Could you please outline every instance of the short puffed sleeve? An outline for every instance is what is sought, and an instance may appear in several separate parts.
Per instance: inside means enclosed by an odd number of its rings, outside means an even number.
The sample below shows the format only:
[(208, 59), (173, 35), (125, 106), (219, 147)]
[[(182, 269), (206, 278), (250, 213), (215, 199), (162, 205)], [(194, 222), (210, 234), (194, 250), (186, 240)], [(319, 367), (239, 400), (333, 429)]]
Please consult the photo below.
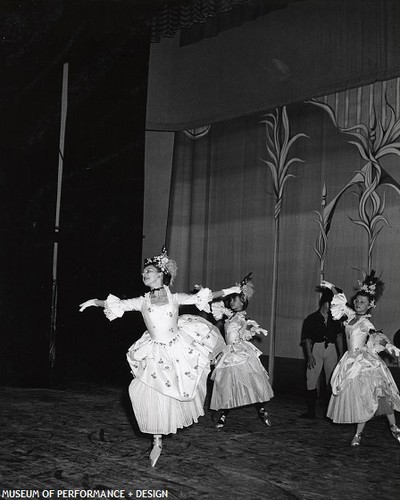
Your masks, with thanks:
[(339, 293), (334, 295), (330, 306), (331, 312), (333, 319), (337, 320), (341, 319), (341, 318), (346, 315), (349, 321), (351, 319), (355, 316), (355, 312), (347, 306), (347, 299), (344, 293)]
[(140, 297), (128, 299), (121, 299), (116, 296), (109, 294), (105, 302), (104, 307), (104, 313), (110, 321), (123, 316), (125, 311), (137, 311), (141, 310), (144, 298)]
[(175, 294), (180, 305), (195, 305), (199, 310), (204, 311), (208, 313), (210, 312), (210, 308), (209, 303), (213, 299), (211, 290), (208, 288), (202, 288), (195, 294), (189, 294), (179, 293)]

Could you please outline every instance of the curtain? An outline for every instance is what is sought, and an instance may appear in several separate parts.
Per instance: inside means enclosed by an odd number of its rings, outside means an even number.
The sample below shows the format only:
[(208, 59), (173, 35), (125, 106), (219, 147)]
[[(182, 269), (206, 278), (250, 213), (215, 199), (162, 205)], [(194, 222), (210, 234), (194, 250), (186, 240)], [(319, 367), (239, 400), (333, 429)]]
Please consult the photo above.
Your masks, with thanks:
[[(249, 306), (249, 315), (268, 329), (271, 311), (271, 288), (273, 268), (274, 211), (275, 199), (271, 172), (263, 160), (268, 159), (263, 113), (212, 125), (207, 135), (194, 139), (183, 132), (176, 132), (173, 162), (167, 240), (170, 255), (177, 260), (179, 270), (175, 290), (188, 290), (198, 283), (216, 290), (236, 283), (249, 272), (253, 272), (255, 294)], [(366, 233), (355, 221), (359, 219), (359, 193), (363, 185), (349, 182), (366, 166), (357, 146), (348, 142), (353, 139), (336, 126), (326, 109), (312, 102), (305, 102), (287, 106), (291, 137), (299, 133), (307, 134), (294, 144), (288, 158), (303, 160), (290, 166), (288, 173), (293, 174), (285, 184), (280, 217), (280, 234), (277, 302), (276, 355), (301, 359), (303, 353), (298, 345), (303, 318), (316, 309), (319, 296), (315, 289), (320, 281), (320, 262), (315, 249), (320, 230), (317, 220), (322, 207), (324, 193), (326, 206), (348, 185), (337, 201), (331, 221), (324, 267), (326, 279), (335, 283), (351, 295), (358, 279), (362, 278), (361, 269), (366, 267), (368, 251)], [(400, 173), (396, 154), (388, 154), (382, 160), (386, 182), (377, 188), (385, 202), (383, 214), (390, 226), (383, 223), (372, 252), (372, 266), (387, 284), (383, 309), (380, 304), (374, 312), (377, 327), (382, 328), (389, 337), (398, 329), (397, 319), (389, 312), (395, 310), (395, 298), (400, 292), (400, 266), (396, 265), (400, 236), (400, 223), (398, 215)], [(376, 119), (386, 128), (391, 106), (399, 118), (399, 80), (325, 97), (320, 102), (329, 104), (343, 127), (363, 123), (369, 126), (371, 109), (375, 109)], [(260, 347), (267, 355), (269, 338), (260, 340)]]
[(163, 38), (160, 43), (151, 45), (146, 126), (148, 130), (164, 130), (177, 131), (250, 115), (279, 106), (396, 77), (400, 75), (400, 29), (400, 3), (396, 0), (354, 0), (350, 2), (340, 0), (295, 2), (229, 30), (221, 31), (215, 36), (187, 45), (181, 46), (181, 37)]
[(214, 36), (219, 32), (241, 24), (249, 19), (253, 19), (270, 11), (287, 6), (290, 0), (187, 0), (179, 3), (165, 0), (161, 11), (152, 19), (152, 42), (159, 42), (162, 37), (173, 37), (177, 31), (182, 30), (181, 42), (184, 44), (193, 43), (209, 36)]

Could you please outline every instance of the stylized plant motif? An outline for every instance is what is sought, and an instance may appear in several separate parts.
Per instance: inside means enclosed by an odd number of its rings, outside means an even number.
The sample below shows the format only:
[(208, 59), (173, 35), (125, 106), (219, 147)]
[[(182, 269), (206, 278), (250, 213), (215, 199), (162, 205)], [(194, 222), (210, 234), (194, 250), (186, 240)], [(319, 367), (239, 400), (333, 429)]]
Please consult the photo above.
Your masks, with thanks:
[(274, 113), (266, 114), (261, 122), (265, 125), (266, 137), (265, 145), (268, 159), (260, 159), (269, 167), (272, 176), (275, 199), (274, 216), (274, 242), (273, 265), (272, 299), (271, 312), (270, 337), (269, 372), (272, 384), (273, 378), (275, 347), (275, 332), (276, 310), (279, 243), (279, 216), (281, 212), (284, 189), (284, 187), (288, 179), (295, 176), (288, 172), (289, 168), (296, 163), (301, 163), (305, 161), (298, 158), (293, 158), (289, 159), (289, 151), (293, 144), (301, 137), (308, 137), (305, 133), (299, 133), (290, 138), (290, 128), (286, 105), (280, 111), (277, 107)]
[(303, 133), (299, 133), (290, 138), (290, 128), (286, 106), (283, 106), (281, 113), (277, 107), (274, 114), (270, 113), (265, 115), (265, 119), (260, 122), (265, 124), (266, 132), (266, 148), (269, 160), (262, 159), (262, 161), (269, 166), (272, 176), (275, 199), (275, 205), (274, 216), (277, 220), (281, 211), (284, 187), (287, 181), (291, 177), (296, 177), (288, 172), (289, 168), (295, 163), (302, 163), (305, 161), (298, 158), (293, 158), (288, 161), (289, 151), (292, 145), (301, 137), (309, 137)]
[[(389, 222), (383, 215), (385, 207), (385, 196), (381, 197), (377, 191), (378, 186), (389, 185), (400, 195), (400, 185), (383, 170), (378, 160), (389, 154), (395, 154), (400, 156), (400, 119), (396, 118), (394, 110), (386, 100), (386, 104), (388, 111), (388, 119), (385, 125), (376, 116), (375, 109), (372, 107), (369, 127), (362, 122), (346, 128), (340, 126), (333, 110), (328, 104), (313, 99), (309, 102), (324, 109), (328, 114), (334, 124), (342, 133), (346, 133), (355, 139), (347, 141), (356, 146), (361, 156), (367, 163), (325, 208), (317, 221), (320, 226), (320, 236), (325, 242), (329, 231), (334, 211), (341, 195), (351, 186), (358, 185), (360, 189), (358, 208), (359, 219), (349, 219), (366, 231), (368, 240), (367, 245), (367, 271), (371, 272), (373, 247), (380, 232), (385, 225), (389, 226)], [(321, 252), (318, 247), (316, 253)], [(325, 254), (321, 254), (325, 259)]]
[(314, 212), (317, 216), (316, 221), (320, 229), (319, 233), (314, 250), (318, 257), (320, 262), (320, 281), (324, 280), (324, 269), (326, 254), (327, 254), (328, 234), (329, 230), (327, 226), (327, 221), (324, 215), (324, 209), (326, 205), (326, 201), (327, 193), (326, 186), (324, 183), (323, 187), (322, 192), (321, 212), (315, 211)]
[[(377, 162), (374, 166), (374, 171), (379, 171), (379, 174), (373, 179), (369, 178), (369, 174), (373, 169), (369, 169), (359, 172), (363, 175), (364, 183), (363, 188), (357, 193), (359, 201), (358, 206), (358, 210), (359, 220), (350, 218), (350, 220), (361, 227), (366, 231), (368, 240), (367, 249), (367, 271), (371, 271), (372, 261), (372, 253), (375, 242), (384, 225), (390, 227), (389, 223), (383, 215), (385, 208), (385, 193), (382, 198), (376, 191), (377, 183), (380, 178), (380, 166)], [(378, 223), (381, 223), (379, 228)]]

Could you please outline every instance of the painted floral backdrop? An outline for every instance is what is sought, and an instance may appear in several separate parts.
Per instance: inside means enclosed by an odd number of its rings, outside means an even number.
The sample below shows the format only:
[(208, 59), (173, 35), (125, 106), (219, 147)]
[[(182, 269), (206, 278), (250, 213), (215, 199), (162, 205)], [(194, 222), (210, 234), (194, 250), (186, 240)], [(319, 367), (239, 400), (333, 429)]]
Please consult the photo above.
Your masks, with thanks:
[(167, 237), (167, 242), (180, 267), (176, 289), (186, 289), (199, 282), (216, 289), (238, 280), (249, 272), (253, 272), (256, 293), (249, 308), (249, 314), (271, 331), (269, 337), (259, 343), (265, 354), (298, 358), (303, 356), (298, 342), (303, 318), (317, 308), (318, 295), (314, 290), (322, 278), (336, 283), (350, 296), (364, 273), (374, 268), (386, 284), (384, 296), (374, 312), (374, 323), (391, 338), (399, 328), (400, 319), (397, 315), (397, 305), (400, 295), (400, 266), (398, 256), (400, 244), (400, 81), (396, 79), (275, 109), (263, 114), (217, 124), (202, 130), (176, 134)]

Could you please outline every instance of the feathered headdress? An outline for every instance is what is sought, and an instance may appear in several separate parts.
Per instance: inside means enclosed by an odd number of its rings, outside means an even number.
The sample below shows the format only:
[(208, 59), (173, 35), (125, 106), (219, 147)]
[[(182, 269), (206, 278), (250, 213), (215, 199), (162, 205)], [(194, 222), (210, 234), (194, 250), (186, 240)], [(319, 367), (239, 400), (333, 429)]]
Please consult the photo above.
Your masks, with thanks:
[(248, 300), (253, 296), (254, 292), (254, 287), (251, 281), (252, 272), (251, 272), (245, 276), (241, 281), (239, 284), (241, 290), (241, 294), (244, 299)]
[(177, 274), (177, 265), (175, 261), (169, 258), (165, 245), (162, 248), (161, 254), (150, 258), (146, 258), (144, 262), (144, 267), (151, 265), (155, 266), (159, 270), (165, 274), (170, 276), (170, 284), (172, 284)]
[(383, 281), (375, 275), (375, 270), (371, 270), (370, 274), (368, 275), (364, 272), (364, 277), (362, 281), (358, 281), (359, 286), (356, 290), (356, 294), (366, 294), (370, 299), (373, 308), (378, 300), (379, 300), (383, 293), (385, 285)]

